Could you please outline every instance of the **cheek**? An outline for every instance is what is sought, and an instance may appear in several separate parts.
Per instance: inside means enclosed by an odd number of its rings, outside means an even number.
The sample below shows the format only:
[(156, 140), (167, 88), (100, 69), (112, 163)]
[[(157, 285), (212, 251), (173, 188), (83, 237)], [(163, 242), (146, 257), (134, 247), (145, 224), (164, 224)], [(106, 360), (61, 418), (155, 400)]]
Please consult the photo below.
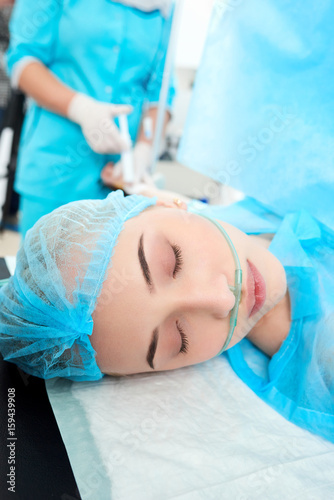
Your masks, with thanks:
[(138, 334), (140, 321), (140, 312), (143, 308), (138, 304), (134, 303), (131, 307), (131, 313), (128, 311), (131, 303), (131, 291), (123, 291), (112, 295), (112, 298), (104, 308), (96, 308), (93, 316), (94, 324), (94, 328), (92, 338), (92, 344), (97, 353), (97, 362), (103, 372), (115, 372), (124, 373), (133, 361), (132, 355), (139, 352), (141, 344)]
[(109, 270), (107, 278), (103, 285), (102, 292), (99, 298), (93, 315), (94, 327), (91, 342), (93, 347), (97, 353), (97, 361), (102, 371), (117, 371), (127, 364), (132, 351), (138, 349), (137, 344), (138, 340), (135, 336), (141, 321), (141, 317), (144, 306), (141, 295), (137, 293), (138, 281), (139, 278), (136, 274), (133, 269), (125, 268), (116, 265)]
[(208, 360), (216, 356), (222, 348), (228, 334), (229, 328), (229, 317), (223, 320), (219, 319), (219, 320), (204, 318), (203, 319), (199, 318), (195, 323), (192, 330), (191, 339), (194, 346), (194, 362), (200, 362)]
[(229, 350), (232, 347), (237, 344), (246, 337), (251, 330), (254, 325), (250, 325), (246, 322), (240, 327), (238, 327), (238, 324), (234, 332), (230, 343), (228, 347)]
[(272, 254), (268, 251), (267, 251), (262, 261), (263, 262), (264, 274), (263, 272), (266, 281), (267, 291), (266, 303), (265, 304), (267, 310), (269, 310), (277, 304), (285, 295), (287, 286), (286, 275), (284, 268), (277, 258)]

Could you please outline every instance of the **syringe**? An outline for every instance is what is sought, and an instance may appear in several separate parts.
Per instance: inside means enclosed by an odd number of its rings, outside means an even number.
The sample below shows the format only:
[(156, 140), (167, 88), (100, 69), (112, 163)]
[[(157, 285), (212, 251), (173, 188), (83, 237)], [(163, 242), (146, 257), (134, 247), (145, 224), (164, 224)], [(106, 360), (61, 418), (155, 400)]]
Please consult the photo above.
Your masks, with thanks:
[[(121, 154), (121, 159), (123, 174), (123, 179), (124, 183), (133, 183), (135, 179), (134, 172), (133, 153), (132, 148), (127, 151), (123, 151)], [(126, 141), (131, 143), (131, 138), (129, 132), (128, 122), (127, 115), (121, 114), (118, 118), (119, 120), (120, 132), (122, 136)]]

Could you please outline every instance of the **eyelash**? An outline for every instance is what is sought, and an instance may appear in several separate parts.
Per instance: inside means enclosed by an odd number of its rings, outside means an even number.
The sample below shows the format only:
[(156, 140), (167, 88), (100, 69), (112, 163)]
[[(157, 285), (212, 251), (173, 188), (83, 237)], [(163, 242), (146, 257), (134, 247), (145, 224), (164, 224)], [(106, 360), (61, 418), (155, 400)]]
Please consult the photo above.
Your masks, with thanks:
[[(180, 271), (182, 267), (183, 261), (181, 249), (178, 245), (174, 244), (172, 248), (174, 252), (176, 261), (175, 266), (173, 273), (173, 278), (177, 277), (176, 276)], [(189, 345), (188, 339), (182, 328), (178, 322), (176, 322), (177, 328), (180, 334), (182, 341), (181, 349), (180, 349), (179, 353), (184, 353), (185, 355), (188, 351), (188, 343)]]
[(172, 245), (172, 248), (174, 252), (176, 261), (175, 266), (173, 273), (173, 278), (177, 277), (176, 276), (180, 271), (182, 267), (183, 261), (181, 249), (178, 245)]
[(177, 328), (180, 334), (182, 341), (181, 349), (180, 349), (179, 353), (184, 353), (185, 355), (188, 351), (188, 343), (189, 345), (188, 339), (186, 335), (182, 329), (178, 322), (176, 322)]

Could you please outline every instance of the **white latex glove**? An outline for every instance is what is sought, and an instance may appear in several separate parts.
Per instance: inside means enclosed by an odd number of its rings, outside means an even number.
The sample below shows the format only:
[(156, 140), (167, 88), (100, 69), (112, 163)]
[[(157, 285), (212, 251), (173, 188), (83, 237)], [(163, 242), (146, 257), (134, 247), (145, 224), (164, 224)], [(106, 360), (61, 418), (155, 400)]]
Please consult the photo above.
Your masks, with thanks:
[(154, 185), (154, 182), (150, 180), (150, 177), (148, 173), (152, 157), (152, 145), (144, 141), (140, 141), (136, 143), (133, 152), (134, 176), (134, 181), (131, 186), (127, 184), (125, 185), (123, 181), (122, 168), (122, 162), (121, 160), (114, 165), (108, 164), (103, 170), (101, 174), (102, 179), (106, 185), (117, 186), (121, 186), (126, 189), (143, 182), (149, 184)]
[(123, 114), (128, 114), (132, 111), (132, 107), (128, 105), (116, 105), (99, 101), (83, 94), (77, 93), (72, 99), (69, 105), (67, 115), (70, 120), (80, 125), (86, 140), (93, 151), (103, 154), (119, 153), (130, 148), (131, 144), (122, 137), (118, 128), (114, 122), (114, 117)]
[(152, 158), (153, 148), (151, 144), (147, 142), (143, 141), (138, 141), (134, 148), (133, 154), (134, 162), (135, 180), (134, 184), (145, 180), (145, 176), (146, 178), (149, 174), (149, 169), (152, 162)]

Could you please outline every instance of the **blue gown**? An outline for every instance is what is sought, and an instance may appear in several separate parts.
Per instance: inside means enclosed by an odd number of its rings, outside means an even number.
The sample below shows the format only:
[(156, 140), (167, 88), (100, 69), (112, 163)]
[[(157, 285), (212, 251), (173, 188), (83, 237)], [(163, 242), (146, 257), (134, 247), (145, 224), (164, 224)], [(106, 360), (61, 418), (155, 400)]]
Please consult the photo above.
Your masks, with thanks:
[(328, 1), (296, 0), (292, 2), (272, 0), (250, 0), (246, 2), (216, 2), (188, 116), (178, 159), (187, 166), (244, 192), (248, 197), (241, 203), (227, 207), (208, 207), (209, 215), (233, 224), (248, 234), (275, 233), (269, 249), (282, 263), (286, 272), (291, 302), (291, 330), (278, 351), (271, 359), (245, 338), (225, 354), (239, 377), (261, 398), (291, 422), (334, 442), (334, 181), (334, 88), (333, 84), (334, 50), (333, 38), (334, 2)]
[(323, 437), (334, 443), (334, 231), (319, 223), (305, 210), (289, 213), (283, 218), (268, 210), (261, 204), (249, 197), (241, 202), (227, 207), (217, 206), (203, 206), (202, 210), (209, 215), (234, 225), (249, 234), (275, 233), (269, 249), (280, 261), (285, 268), (291, 303), (291, 330), (276, 354), (271, 359), (246, 338), (224, 353), (237, 374), (258, 396), (291, 422)]
[(333, 29), (334, 23), (334, 2), (307, 0), (282, 1), (274, 0), (221, 1), (217, 0), (194, 90), (179, 153), (180, 162), (218, 181), (231, 186), (258, 200), (280, 215), (304, 208), (326, 225), (334, 227), (333, 210), (327, 210), (333, 203), (334, 181), (334, 87), (333, 83), (334, 61)]

